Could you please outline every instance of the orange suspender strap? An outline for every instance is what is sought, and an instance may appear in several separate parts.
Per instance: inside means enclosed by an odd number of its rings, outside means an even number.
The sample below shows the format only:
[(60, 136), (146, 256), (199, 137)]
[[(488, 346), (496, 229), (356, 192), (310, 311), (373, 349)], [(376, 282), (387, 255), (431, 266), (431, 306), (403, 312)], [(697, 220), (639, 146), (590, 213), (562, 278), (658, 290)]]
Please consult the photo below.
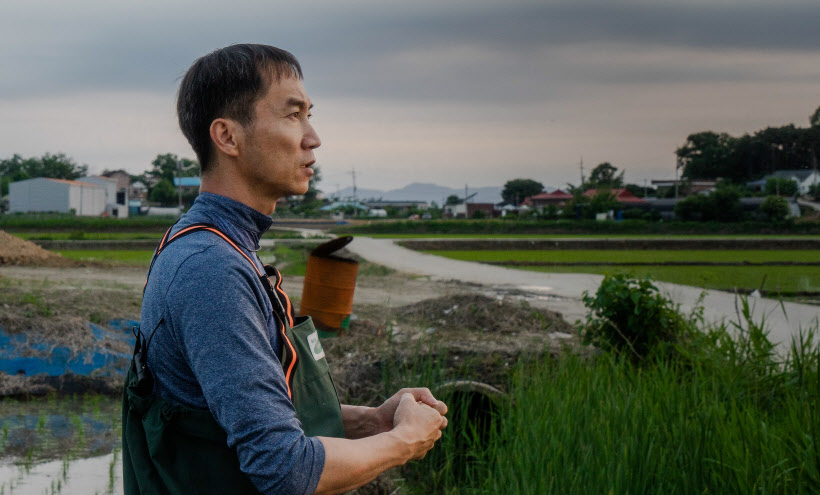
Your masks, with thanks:
[[(212, 224), (199, 223), (186, 227), (177, 232), (169, 238), (168, 236), (173, 226), (164, 235), (152, 259), (144, 287), (144, 291), (152, 268), (157, 257), (168, 244), (180, 238), (198, 231), (209, 231), (219, 236), (229, 244), (249, 262), (260, 277), (267, 280), (267, 276), (260, 270), (249, 256), (229, 237)], [(298, 356), (293, 345), (287, 335), (285, 324), (282, 320), (280, 331), (286, 345), (282, 364), (285, 374), (288, 396), (292, 399), (291, 385)], [(287, 306), (285, 316), (288, 320), (289, 326), (293, 327), (292, 307), (288, 297), (281, 289), (281, 274), (277, 273), (277, 283), (276, 290), (284, 295)], [(275, 293), (270, 295), (277, 297)]]
[(283, 296), (286, 303), (286, 317), (288, 318), (290, 327), (294, 326), (293, 315), (293, 311), (291, 303), (287, 295), (281, 288), (282, 278), (281, 273), (277, 272), (277, 283), (275, 287), (276, 291)]

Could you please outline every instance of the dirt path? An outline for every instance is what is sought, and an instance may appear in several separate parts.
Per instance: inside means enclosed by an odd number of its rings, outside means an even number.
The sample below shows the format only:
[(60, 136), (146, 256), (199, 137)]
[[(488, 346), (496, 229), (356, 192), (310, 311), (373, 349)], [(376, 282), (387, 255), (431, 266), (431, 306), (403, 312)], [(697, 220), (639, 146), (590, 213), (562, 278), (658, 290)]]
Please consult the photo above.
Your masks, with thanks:
[[(58, 284), (64, 289), (85, 289), (92, 287), (129, 291), (141, 298), (141, 292), (145, 281), (146, 269), (141, 267), (74, 267), (68, 268), (1, 265), (0, 270), (0, 277), (32, 283), (48, 282), (54, 284)], [(453, 281), (431, 280), (401, 273), (391, 275), (372, 277), (360, 277), (355, 291), (354, 304), (382, 305), (389, 307), (396, 307), (414, 303), (426, 299), (469, 292), (481, 294), (486, 292), (486, 288)], [(294, 300), (300, 298), (304, 280), (299, 276), (284, 277), (283, 288)]]
[[(356, 237), (355, 241), (349, 245), (348, 249), (365, 259), (398, 270), (427, 276), (434, 280), (455, 280), (477, 284), (498, 292), (516, 293), (527, 298), (531, 303), (562, 313), (569, 322), (581, 317), (586, 313), (580, 298), (583, 291), (595, 292), (603, 277), (599, 275), (580, 274), (547, 273), (499, 267), (479, 263), (455, 260), (421, 253), (404, 248), (388, 239), (377, 239), (365, 237)], [(820, 307), (794, 303), (785, 303), (765, 298), (750, 299), (754, 321), (764, 320), (772, 341), (778, 343), (780, 351), (786, 351), (792, 339), (800, 330), (815, 327), (820, 319)], [(720, 291), (705, 291), (699, 288), (667, 283), (658, 283), (659, 288), (666, 293), (688, 313), (695, 307), (703, 294), (704, 317), (707, 322), (737, 322), (740, 303), (734, 294)]]

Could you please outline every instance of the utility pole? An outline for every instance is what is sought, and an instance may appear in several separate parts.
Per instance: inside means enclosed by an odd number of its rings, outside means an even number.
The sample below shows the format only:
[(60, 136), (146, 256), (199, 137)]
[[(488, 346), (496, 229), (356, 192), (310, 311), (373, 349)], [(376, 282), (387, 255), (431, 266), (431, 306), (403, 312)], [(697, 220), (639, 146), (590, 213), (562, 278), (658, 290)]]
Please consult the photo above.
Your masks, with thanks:
[(354, 167), (351, 172), (352, 176), (353, 190), (353, 197), (354, 203), (357, 202), (357, 191), (356, 180), (355, 167)]
[(579, 185), (579, 188), (583, 189), (585, 178), (584, 180), (583, 162), (583, 158), (581, 155), (580, 162), (580, 179), (581, 181)]
[(467, 204), (468, 200), (468, 186), (469, 185), (465, 184), (465, 205)]
[(679, 169), (681, 165), (681, 160), (679, 156), (676, 160), (675, 171), (675, 199), (679, 198), (678, 197), (678, 169)]
[(176, 163), (177, 167), (178, 185), (177, 184), (178, 194), (178, 206), (180, 214), (181, 216), (182, 212), (182, 205), (181, 196), (182, 188), (181, 190), (182, 184), (182, 178), (181, 174), (182, 168), (182, 162), (180, 158)]
[(648, 184), (648, 179), (645, 178), (644, 181), (645, 184), (644, 189), (644, 198), (645, 200), (648, 196), (648, 189), (647, 182)]

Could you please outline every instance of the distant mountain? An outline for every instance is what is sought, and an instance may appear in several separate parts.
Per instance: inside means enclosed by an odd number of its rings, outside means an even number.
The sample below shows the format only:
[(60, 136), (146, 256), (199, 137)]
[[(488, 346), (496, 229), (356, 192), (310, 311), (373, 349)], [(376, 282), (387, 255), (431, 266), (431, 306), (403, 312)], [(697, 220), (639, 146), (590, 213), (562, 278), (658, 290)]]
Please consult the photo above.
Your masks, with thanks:
[[(413, 183), (398, 189), (383, 191), (368, 189), (357, 189), (356, 195), (359, 200), (378, 199), (390, 201), (424, 201), (429, 203), (434, 201), (440, 205), (451, 195), (455, 195), (460, 198), (464, 198), (464, 189), (451, 188), (429, 183)], [(468, 194), (478, 193), (469, 201), (479, 203), (497, 203), (502, 201), (501, 196), (502, 187), (490, 186), (490, 187), (468, 188)], [(342, 198), (352, 197), (353, 193), (352, 187), (348, 187), (338, 191)], [(336, 193), (326, 193), (328, 197)]]

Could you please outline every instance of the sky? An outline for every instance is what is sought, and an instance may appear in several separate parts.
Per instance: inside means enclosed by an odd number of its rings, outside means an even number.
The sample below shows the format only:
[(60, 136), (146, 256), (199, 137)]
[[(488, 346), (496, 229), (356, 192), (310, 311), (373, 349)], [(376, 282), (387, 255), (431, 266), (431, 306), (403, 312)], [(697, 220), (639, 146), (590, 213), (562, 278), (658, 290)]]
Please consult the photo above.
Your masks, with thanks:
[(488, 1), (482, 0), (344, 1), (186, 1), (34, 0), (27, 2), (2, 2), (0, 15), (0, 158), (63, 152), (96, 173), (119, 168), (134, 174), (147, 170), (155, 155), (169, 153), (195, 158), (176, 124), (175, 99), (179, 79), (196, 58), (228, 44), (246, 42), (271, 44), (292, 52), (300, 61), (322, 145), (316, 152), (323, 179), (319, 188), (330, 192), (350, 185), (354, 168), (358, 187), (388, 190), (418, 181), (453, 187), (499, 186), (513, 178), (531, 178), (553, 188), (579, 182), (581, 158), (586, 173), (605, 160), (624, 171), (627, 183), (674, 177), (675, 151), (691, 133), (712, 129), (736, 135), (791, 123), (804, 128), (820, 101), (820, 2), (797, 0)]

